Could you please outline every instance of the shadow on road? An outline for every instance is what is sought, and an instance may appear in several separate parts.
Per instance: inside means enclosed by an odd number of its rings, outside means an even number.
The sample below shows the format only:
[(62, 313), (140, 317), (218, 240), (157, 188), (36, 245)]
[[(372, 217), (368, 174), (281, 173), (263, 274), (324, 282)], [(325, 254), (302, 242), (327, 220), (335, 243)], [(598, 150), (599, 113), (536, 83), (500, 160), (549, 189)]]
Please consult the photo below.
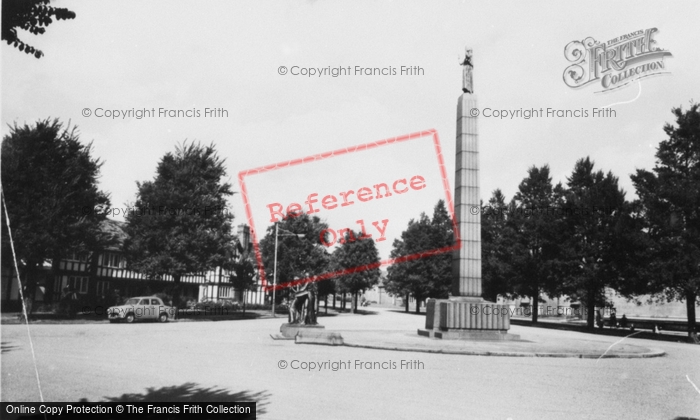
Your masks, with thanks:
[[(378, 315), (378, 312), (370, 310), (365, 310), (357, 308), (355, 315)], [(351, 309), (337, 309), (338, 314), (348, 314), (353, 315), (351, 311)]]
[(1, 353), (5, 353), (16, 349), (20, 347), (12, 345), (11, 346), (9, 342), (3, 342), (0, 344), (1, 352)]
[[(206, 388), (194, 383), (185, 383), (178, 386), (163, 387), (159, 388), (147, 388), (146, 392), (138, 394), (123, 394), (117, 397), (104, 397), (103, 401), (110, 402), (257, 402), (256, 408), (257, 416), (265, 413), (270, 395), (267, 391), (256, 392), (244, 391), (232, 393), (224, 389), (214, 387)], [(91, 402), (86, 399), (81, 399), (80, 402)]]
[(416, 314), (414, 310), (407, 312), (405, 310), (401, 309), (402, 310), (396, 309), (388, 309), (388, 312), (400, 313), (402, 314), (413, 315), (417, 315), (424, 316), (426, 315), (424, 311)]

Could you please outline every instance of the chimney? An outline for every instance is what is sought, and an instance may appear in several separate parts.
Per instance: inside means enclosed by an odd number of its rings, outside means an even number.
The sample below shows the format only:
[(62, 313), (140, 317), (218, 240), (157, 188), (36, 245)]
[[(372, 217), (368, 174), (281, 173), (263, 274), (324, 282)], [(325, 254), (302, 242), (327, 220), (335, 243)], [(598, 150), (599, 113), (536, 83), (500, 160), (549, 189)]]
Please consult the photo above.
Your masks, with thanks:
[(249, 226), (245, 224), (240, 224), (242, 225), (238, 225), (237, 232), (238, 239), (240, 243), (243, 248), (244, 252), (247, 252), (252, 246), (250, 234), (250, 230)]

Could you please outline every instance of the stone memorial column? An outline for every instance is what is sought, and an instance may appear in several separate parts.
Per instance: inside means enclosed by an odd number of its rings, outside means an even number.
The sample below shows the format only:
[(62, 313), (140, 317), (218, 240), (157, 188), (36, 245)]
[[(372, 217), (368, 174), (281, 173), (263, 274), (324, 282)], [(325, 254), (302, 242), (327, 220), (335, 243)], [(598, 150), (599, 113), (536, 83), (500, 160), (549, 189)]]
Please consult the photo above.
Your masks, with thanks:
[(486, 301), (482, 297), (481, 260), (481, 213), (479, 187), (479, 161), (478, 116), (480, 112), (473, 87), (473, 67), (471, 50), (467, 50), (462, 65), (464, 69), (462, 94), (459, 98), (457, 106), (456, 161), (455, 186), (455, 214), (459, 230), (458, 247), (453, 253), (452, 282), (452, 291), (450, 299), (429, 299), (427, 303), (426, 320), (426, 328), (418, 330), (418, 334), (434, 338), (449, 339), (500, 340), (519, 339), (517, 335), (507, 333), (510, 326), (509, 306)]

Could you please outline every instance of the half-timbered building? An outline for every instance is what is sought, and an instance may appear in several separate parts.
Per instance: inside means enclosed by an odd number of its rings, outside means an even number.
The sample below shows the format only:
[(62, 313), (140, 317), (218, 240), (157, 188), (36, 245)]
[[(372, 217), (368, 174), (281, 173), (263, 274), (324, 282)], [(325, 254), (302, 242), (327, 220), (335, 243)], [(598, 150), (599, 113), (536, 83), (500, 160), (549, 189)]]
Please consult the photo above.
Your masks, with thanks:
[[(141, 273), (129, 269), (126, 259), (121, 250), (121, 246), (126, 236), (123, 229), (123, 222), (108, 220), (102, 224), (103, 231), (115, 238), (114, 245), (93, 253), (73, 253), (58, 263), (52, 276), (51, 263), (46, 263), (38, 278), (34, 302), (51, 303), (59, 301), (64, 291), (69, 290), (76, 293), (81, 303), (88, 305), (110, 305), (127, 297), (160, 293), (170, 294), (174, 283), (171, 275), (164, 275), (151, 278)], [(218, 267), (206, 273), (195, 273), (182, 276), (180, 282), (181, 298), (182, 302), (234, 300), (241, 302), (244, 295), (247, 303), (264, 303), (265, 294), (259, 284), (254, 289), (245, 294), (234, 289), (230, 277), (236, 275), (232, 272)], [(0, 290), (4, 310), (17, 310), (19, 302), (19, 284), (15, 270), (10, 262), (6, 260), (2, 265), (2, 279)], [(237, 232), (242, 251), (246, 251), (252, 247), (249, 226), (240, 224)]]

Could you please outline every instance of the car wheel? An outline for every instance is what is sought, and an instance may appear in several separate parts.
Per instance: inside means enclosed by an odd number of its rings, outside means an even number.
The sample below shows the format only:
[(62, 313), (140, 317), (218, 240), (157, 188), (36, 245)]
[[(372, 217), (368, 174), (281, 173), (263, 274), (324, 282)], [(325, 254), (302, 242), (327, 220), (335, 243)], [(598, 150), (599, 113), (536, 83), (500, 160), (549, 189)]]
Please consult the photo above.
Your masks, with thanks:
[(133, 323), (135, 319), (135, 317), (133, 313), (129, 313), (125, 318), (125, 321), (128, 323)]
[(165, 313), (161, 313), (158, 319), (158, 321), (162, 323), (167, 322), (168, 318), (168, 315)]

